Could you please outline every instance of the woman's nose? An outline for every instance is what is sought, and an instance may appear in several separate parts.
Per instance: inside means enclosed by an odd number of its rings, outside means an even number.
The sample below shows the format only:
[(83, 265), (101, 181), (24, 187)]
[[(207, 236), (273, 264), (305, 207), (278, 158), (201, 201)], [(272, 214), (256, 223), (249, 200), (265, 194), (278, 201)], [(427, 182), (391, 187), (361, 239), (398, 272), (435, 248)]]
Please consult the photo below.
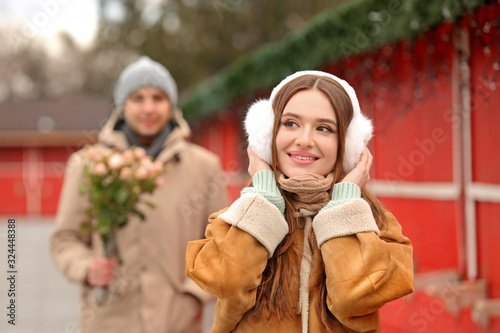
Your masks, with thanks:
[(305, 129), (299, 133), (295, 141), (296, 145), (302, 147), (312, 147), (314, 144), (314, 140), (313, 140), (311, 131)]

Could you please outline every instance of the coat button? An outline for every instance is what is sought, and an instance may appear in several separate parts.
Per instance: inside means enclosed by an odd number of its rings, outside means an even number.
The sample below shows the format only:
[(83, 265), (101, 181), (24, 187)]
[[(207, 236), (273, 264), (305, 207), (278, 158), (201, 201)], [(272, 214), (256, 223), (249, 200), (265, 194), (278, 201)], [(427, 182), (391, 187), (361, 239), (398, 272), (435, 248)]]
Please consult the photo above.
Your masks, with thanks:
[(296, 309), (296, 313), (299, 314), (301, 314), (302, 309), (302, 305), (301, 301), (298, 301)]

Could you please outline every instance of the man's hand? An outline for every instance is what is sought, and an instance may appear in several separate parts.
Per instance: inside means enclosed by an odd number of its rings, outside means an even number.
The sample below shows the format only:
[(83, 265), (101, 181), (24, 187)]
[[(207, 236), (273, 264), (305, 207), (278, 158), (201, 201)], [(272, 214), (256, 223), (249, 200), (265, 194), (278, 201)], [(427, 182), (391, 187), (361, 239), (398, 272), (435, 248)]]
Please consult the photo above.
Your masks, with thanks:
[(87, 279), (88, 283), (92, 286), (105, 286), (109, 284), (113, 278), (113, 272), (114, 268), (119, 264), (116, 258), (109, 259), (109, 258), (95, 256), (92, 261), (87, 275)]

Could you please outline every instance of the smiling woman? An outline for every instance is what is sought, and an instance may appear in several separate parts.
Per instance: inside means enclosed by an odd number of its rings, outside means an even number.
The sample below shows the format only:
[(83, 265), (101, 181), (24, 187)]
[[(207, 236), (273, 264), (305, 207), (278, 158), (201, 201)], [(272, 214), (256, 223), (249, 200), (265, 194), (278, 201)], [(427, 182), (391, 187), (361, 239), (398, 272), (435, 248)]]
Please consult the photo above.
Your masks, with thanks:
[(348, 83), (330, 74), (317, 71), (303, 71), (285, 78), (272, 92), (270, 99), (252, 105), (245, 121), (249, 137), (249, 173), (253, 182), (229, 208), (212, 215), (206, 231), (206, 239), (190, 242), (187, 249), (187, 273), (198, 285), (218, 298), (212, 332), (380, 332), (378, 309), (388, 302), (412, 292), (413, 286), (412, 246), (409, 240), (402, 235), (400, 225), (365, 188), (373, 158), (365, 145), (371, 137), (372, 125), (362, 114), (354, 91)]

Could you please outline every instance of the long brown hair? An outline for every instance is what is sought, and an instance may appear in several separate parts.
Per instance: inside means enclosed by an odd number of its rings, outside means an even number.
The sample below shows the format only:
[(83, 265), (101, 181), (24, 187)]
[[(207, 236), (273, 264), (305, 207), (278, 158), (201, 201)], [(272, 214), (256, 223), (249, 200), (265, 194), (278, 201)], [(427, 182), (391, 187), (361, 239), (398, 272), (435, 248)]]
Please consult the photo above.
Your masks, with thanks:
[[(286, 318), (293, 319), (296, 304), (292, 304), (292, 298), (287, 294), (291, 289), (291, 285), (299, 279), (298, 270), (300, 262), (299, 251), (295, 245), (293, 234), (297, 230), (299, 223), (295, 213), (290, 194), (280, 188), (278, 183), (279, 189), (285, 200), (285, 218), (289, 227), (289, 232), (275, 250), (274, 255), (269, 259), (260, 285), (257, 291), (256, 304), (252, 311), (252, 315), (259, 319), (269, 319), (272, 315), (280, 319)], [(288, 101), (299, 91), (312, 89), (321, 91), (329, 100), (335, 112), (338, 129), (338, 143), (337, 158), (333, 172), (334, 180), (333, 184), (340, 182), (344, 177), (346, 173), (343, 167), (343, 163), (345, 148), (345, 139), (348, 126), (353, 117), (353, 107), (350, 99), (344, 88), (336, 81), (326, 76), (310, 75), (303, 75), (294, 79), (282, 87), (277, 93), (272, 103), (272, 107), (275, 113), (274, 118), (272, 146), (272, 168), (278, 180), (278, 174), (276, 138), (281, 122), (281, 117)], [(329, 328), (333, 323), (331, 316), (326, 307), (326, 277), (323, 273), (317, 281), (313, 281), (313, 289), (319, 293), (317, 308), (322, 322)], [(379, 201), (365, 189), (362, 189), (362, 197), (369, 203), (376, 218), (384, 219), (383, 209)]]

